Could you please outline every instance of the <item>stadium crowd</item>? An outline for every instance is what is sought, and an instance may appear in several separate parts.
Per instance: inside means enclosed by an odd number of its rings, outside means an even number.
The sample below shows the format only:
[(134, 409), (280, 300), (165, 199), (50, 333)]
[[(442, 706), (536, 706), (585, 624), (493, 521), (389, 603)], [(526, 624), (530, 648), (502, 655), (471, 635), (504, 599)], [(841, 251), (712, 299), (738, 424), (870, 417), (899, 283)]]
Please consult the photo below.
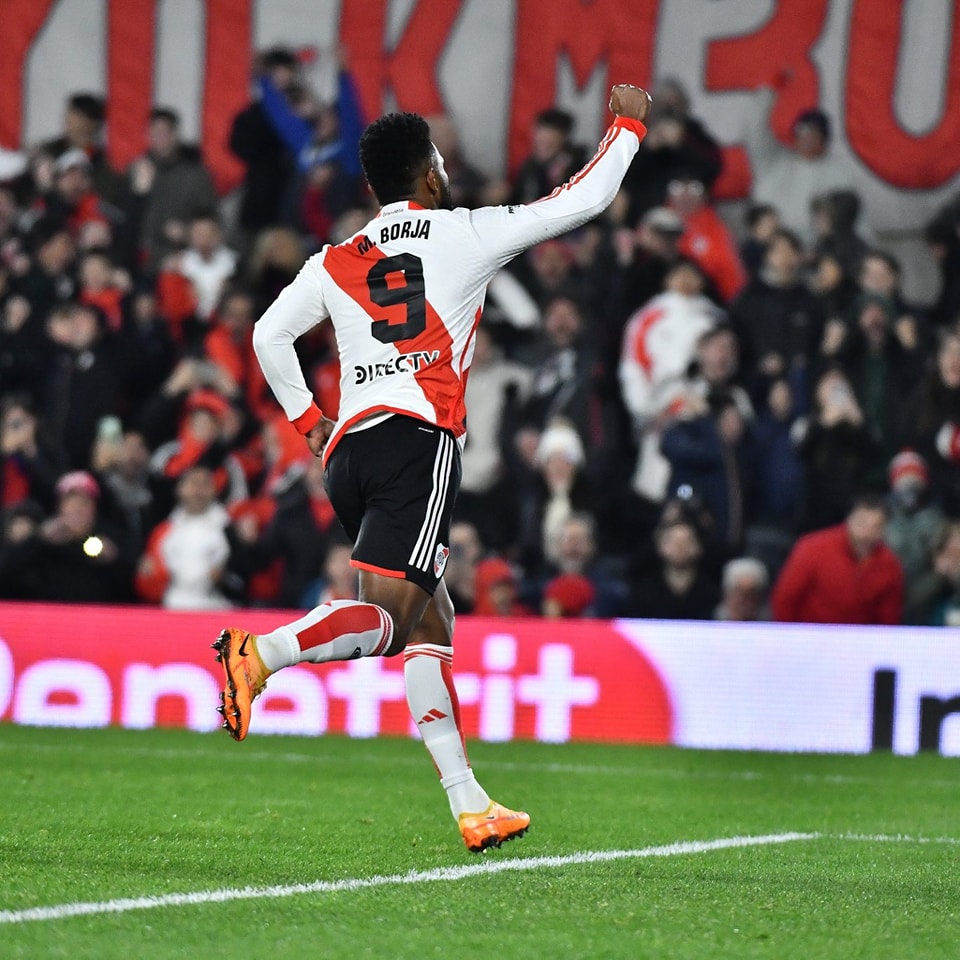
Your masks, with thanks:
[[(599, 220), (531, 251), (492, 282), (467, 388), (469, 428), (446, 579), (458, 610), (487, 615), (610, 616), (830, 622), (960, 624), (960, 197), (926, 228), (926, 241), (941, 267), (941, 285), (922, 306), (904, 302), (897, 259), (871, 245), (855, 183), (831, 149), (830, 118), (815, 108), (798, 116), (789, 147), (775, 141), (762, 114), (748, 140), (755, 190), (734, 230), (712, 202), (723, 154), (675, 80), (657, 83), (648, 134), (613, 207)], [(357, 143), (365, 121), (348, 69), (340, 69), (335, 98), (325, 103), (309, 88), (294, 52), (276, 47), (260, 57), (251, 104), (234, 118), (229, 145), (246, 169), (238, 205), (226, 219), (199, 147), (182, 141), (178, 114), (159, 105), (144, 120), (144, 152), (124, 172), (112, 169), (102, 147), (104, 101), (84, 92), (68, 98), (61, 137), (36, 147), (0, 179), (0, 598), (160, 604), (181, 610), (249, 605), (299, 607), (356, 595), (349, 550), (323, 489), (322, 468), (275, 404), (252, 352), (255, 320), (314, 251), (353, 235), (374, 212), (358, 166)], [(449, 117), (428, 117), (458, 206), (531, 202), (564, 181), (588, 159), (567, 112), (550, 106), (535, 119), (528, 157), (507, 183), (490, 180), (468, 162)], [(323, 411), (335, 416), (341, 375), (335, 343), (326, 325), (297, 343), (304, 371)]]

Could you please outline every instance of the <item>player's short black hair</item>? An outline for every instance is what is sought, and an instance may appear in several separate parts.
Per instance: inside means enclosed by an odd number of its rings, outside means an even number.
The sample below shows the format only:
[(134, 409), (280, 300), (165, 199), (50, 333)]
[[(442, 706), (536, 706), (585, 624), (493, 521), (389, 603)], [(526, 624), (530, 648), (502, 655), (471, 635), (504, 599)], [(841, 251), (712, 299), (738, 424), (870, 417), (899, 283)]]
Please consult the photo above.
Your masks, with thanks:
[(419, 114), (404, 112), (384, 115), (369, 125), (361, 137), (359, 147), (360, 160), (368, 183), (381, 205), (410, 197), (414, 193), (416, 180), (432, 161), (434, 151), (428, 124)]

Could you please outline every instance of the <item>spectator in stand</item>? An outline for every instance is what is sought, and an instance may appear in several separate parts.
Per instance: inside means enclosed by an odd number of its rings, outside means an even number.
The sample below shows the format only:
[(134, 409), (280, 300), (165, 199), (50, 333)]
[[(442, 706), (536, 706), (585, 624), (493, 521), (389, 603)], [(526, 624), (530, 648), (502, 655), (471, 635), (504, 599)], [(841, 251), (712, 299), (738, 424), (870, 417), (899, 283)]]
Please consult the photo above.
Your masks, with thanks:
[(248, 497), (248, 487), (242, 466), (232, 449), (231, 403), (226, 396), (209, 386), (194, 386), (205, 381), (194, 372), (199, 369), (204, 379), (209, 373), (215, 377), (219, 374), (194, 361), (183, 361), (164, 385), (164, 394), (145, 417), (145, 422), (152, 418), (166, 424), (169, 418), (180, 418), (176, 436), (154, 448), (150, 464), (158, 510), (165, 515), (171, 509), (175, 487), (184, 472), (194, 466), (205, 466), (213, 472), (216, 490), (229, 506)]
[(597, 617), (594, 607), (595, 591), (590, 580), (584, 576), (576, 574), (559, 574), (548, 582), (544, 589), (541, 610), (542, 615), (548, 618), (566, 618)]
[(711, 202), (707, 187), (695, 172), (678, 173), (668, 185), (668, 205), (683, 219), (684, 231), (679, 243), (679, 252), (698, 263), (710, 281), (719, 300), (725, 304), (730, 302), (746, 283), (747, 275), (739, 255), (739, 248), (730, 231)]
[(654, 619), (710, 620), (719, 599), (717, 584), (704, 572), (702, 564), (703, 548), (696, 527), (687, 520), (677, 519), (657, 527), (654, 536), (659, 565), (657, 569), (635, 583), (627, 604), (626, 616)]
[(105, 320), (107, 329), (112, 333), (120, 333), (124, 323), (124, 310), (131, 283), (130, 276), (126, 271), (116, 268), (110, 257), (105, 251), (95, 249), (84, 253), (80, 261), (78, 271), (80, 284), (78, 299), (80, 303), (94, 308), (99, 311)]
[(852, 276), (856, 274), (869, 248), (866, 242), (856, 230), (861, 208), (860, 196), (852, 190), (833, 190), (817, 196), (811, 201), (811, 213), (813, 228), (816, 238), (814, 248), (815, 254), (828, 253), (836, 259), (845, 273)]
[(302, 239), (296, 231), (287, 227), (276, 227), (265, 230), (256, 237), (245, 272), (246, 286), (254, 296), (256, 311), (259, 315), (294, 278), (306, 260), (306, 250)]
[[(249, 237), (279, 223), (283, 202), (295, 173), (295, 164), (284, 143), (269, 120), (262, 103), (256, 100), (243, 109), (233, 120), (229, 140), (230, 149), (246, 167), (239, 213), (239, 225)], [(255, 76), (266, 76), (275, 90), (289, 100), (299, 81), (299, 62), (292, 50), (276, 46), (261, 55), (255, 69)]]
[(473, 612), (476, 595), (476, 582), (477, 566), (483, 556), (484, 550), (476, 525), (463, 521), (455, 521), (451, 524), (448, 562), (444, 574), (444, 579), (456, 612), (467, 614)]
[(451, 202), (454, 208), (461, 207), (473, 209), (487, 202), (486, 198), (487, 178), (467, 161), (463, 154), (459, 136), (455, 123), (449, 115), (440, 114), (427, 117), (432, 141), (444, 159), (444, 166), (449, 179)]
[(297, 194), (295, 221), (302, 224), (318, 245), (328, 241), (334, 221), (357, 199), (362, 176), (359, 160), (359, 139), (365, 125), (357, 91), (353, 79), (341, 59), (338, 72), (338, 86), (335, 105), (323, 105), (307, 93), (294, 104), (286, 92), (277, 88), (267, 72), (257, 78), (261, 109), (290, 154), (302, 179)]
[(561, 417), (571, 422), (576, 429), (582, 442), (588, 444), (591, 436), (592, 356), (584, 334), (584, 322), (582, 310), (578, 303), (564, 296), (556, 296), (547, 303), (543, 317), (543, 334), (527, 400), (522, 409), (521, 420), (541, 431), (553, 419)]
[(123, 215), (119, 208), (109, 204), (94, 191), (91, 164), (86, 152), (74, 149), (63, 154), (54, 162), (52, 188), (43, 192), (34, 202), (31, 209), (31, 219), (48, 218), (68, 229), (75, 241), (79, 242), (86, 229), (93, 224), (105, 229), (104, 237), (107, 244), (111, 242), (113, 230), (122, 223)]
[(46, 359), (41, 329), (37, 330), (38, 322), (33, 316), (30, 301), (18, 294), (11, 294), (0, 306), (0, 389), (4, 394), (22, 392), (32, 399), (38, 399), (41, 392)]
[(911, 581), (907, 582), (907, 607), (904, 619), (906, 623), (918, 625), (960, 627), (960, 522), (950, 521), (942, 525), (932, 545), (925, 569)]
[(130, 201), (128, 215), (135, 228), (133, 232), (144, 264), (150, 273), (156, 270), (164, 257), (182, 248), (186, 243), (189, 224), (198, 217), (216, 216), (218, 208), (218, 199), (212, 179), (203, 162), (199, 148), (182, 142), (180, 135), (180, 117), (170, 108), (156, 106), (150, 112), (147, 133), (147, 151), (131, 163), (128, 173)]
[[(572, 616), (590, 616), (608, 618), (620, 615), (626, 601), (627, 587), (610, 569), (598, 552), (595, 519), (589, 512), (577, 511), (566, 518), (560, 527), (548, 580), (543, 589), (542, 607), (550, 600), (551, 615)], [(551, 588), (558, 592), (551, 595)]]
[(806, 499), (803, 527), (808, 530), (823, 528), (840, 522), (845, 515), (850, 500), (861, 487), (869, 465), (876, 455), (874, 444), (849, 381), (840, 368), (830, 368), (821, 375), (813, 391), (813, 408), (807, 421), (797, 429), (798, 452), (807, 470)]
[(147, 536), (157, 520), (153, 509), (154, 497), (150, 482), (149, 462), (150, 454), (142, 434), (129, 430), (123, 433), (117, 418), (108, 418), (101, 423), (92, 458), (92, 466), (106, 501), (111, 505), (118, 529), (122, 529), (125, 535), (125, 547), (129, 555), (138, 557), (144, 546)]
[(563, 296), (580, 301), (586, 297), (588, 286), (576, 261), (572, 245), (567, 239), (552, 239), (539, 244), (529, 250), (524, 257), (519, 258), (506, 274), (513, 271), (533, 299), (544, 309), (551, 300)]
[(642, 148), (635, 158), (624, 180), (624, 187), (631, 197), (626, 222), (635, 224), (647, 210), (665, 203), (669, 183), (681, 172), (693, 173), (708, 191), (712, 188), (722, 169), (723, 161), (719, 145), (702, 123), (691, 115), (688, 93), (677, 78), (664, 78), (657, 82), (650, 114), (645, 122), (648, 129)]
[(682, 407), (686, 375), (695, 358), (699, 339), (720, 321), (723, 312), (703, 295), (704, 277), (700, 268), (690, 260), (677, 260), (667, 273), (663, 292), (655, 297), (629, 319), (625, 328), (619, 370), (623, 402), (631, 418), (639, 444), (639, 453), (632, 485), (637, 494), (654, 503), (662, 502), (667, 489), (669, 466), (660, 451), (661, 434)]
[(960, 516), (960, 332), (950, 330), (941, 335), (935, 363), (927, 372), (904, 407), (901, 429), (901, 443), (914, 449), (924, 457), (930, 469), (932, 493), (949, 515)]
[(767, 570), (762, 562), (752, 557), (740, 557), (728, 561), (724, 566), (721, 581), (721, 603), (716, 609), (714, 619), (721, 621), (743, 622), (766, 621), (770, 619), (770, 611), (768, 601), (769, 577)]
[(803, 536), (796, 544), (774, 587), (772, 603), (775, 620), (784, 622), (897, 625), (902, 621), (904, 588), (902, 568), (895, 554), (884, 542), (888, 514), (885, 500), (880, 495), (860, 494), (855, 498), (844, 522)]
[(466, 391), (466, 402), (470, 410), (470, 438), (462, 454), (462, 481), (456, 507), (456, 516), (484, 528), (486, 543), (495, 550), (505, 549), (510, 543), (517, 522), (515, 497), (510, 476), (510, 465), (504, 451), (509, 448), (512, 423), (518, 410), (527, 399), (533, 374), (527, 367), (505, 359), (485, 326), (481, 324), (476, 331), (474, 356)]
[(134, 288), (129, 300), (125, 326), (121, 333), (119, 345), (120, 365), (122, 372), (125, 403), (124, 416), (128, 423), (142, 425), (142, 415), (145, 408), (160, 391), (173, 370), (177, 359), (176, 348), (167, 318), (159, 313), (157, 299), (152, 286)]
[(529, 203), (546, 196), (556, 187), (564, 183), (582, 167), (587, 158), (584, 149), (570, 140), (574, 122), (572, 114), (553, 106), (542, 111), (536, 116), (531, 133), (531, 152), (522, 163), (512, 180), (508, 203), (513, 204)]
[(747, 284), (730, 306), (730, 321), (737, 333), (742, 349), (744, 370), (755, 395), (761, 394), (770, 379), (789, 375), (795, 369), (806, 370), (815, 357), (822, 338), (825, 318), (821, 303), (807, 287), (802, 277), (803, 249), (798, 236), (782, 228), (774, 231), (767, 244), (760, 273)]
[(213, 471), (203, 466), (190, 466), (180, 476), (177, 483), (177, 505), (170, 515), (153, 530), (136, 572), (135, 586), (140, 597), (150, 603), (159, 603), (168, 609), (181, 610), (223, 609), (231, 606), (219, 583), (226, 572), (231, 552), (226, 532), (229, 522), (227, 511), (217, 500)]
[(754, 444), (749, 425), (732, 395), (719, 394), (711, 398), (708, 409), (701, 414), (683, 416), (663, 432), (660, 449), (671, 466), (670, 489), (688, 487), (702, 498), (714, 519), (717, 540), (729, 551), (736, 551), (743, 543), (753, 477), (755, 454)]
[(41, 524), (32, 543), (32, 556), (26, 562), (37, 571), (38, 595), (33, 599), (62, 602), (103, 603), (126, 602), (131, 599), (130, 581), (131, 557), (124, 554), (120, 538), (98, 515), (99, 486), (89, 472), (73, 471), (62, 476), (57, 484), (58, 505), (56, 513)]
[(955, 324), (960, 316), (960, 198), (956, 198), (953, 203), (944, 208), (925, 228), (924, 237), (927, 247), (937, 266), (939, 274), (939, 293), (931, 311), (934, 320), (939, 327)]
[(914, 356), (919, 349), (926, 348), (929, 344), (928, 331), (921, 315), (906, 303), (900, 288), (902, 272), (901, 264), (892, 254), (876, 249), (871, 249), (863, 256), (857, 278), (861, 294), (881, 296), (892, 302), (894, 314), (893, 331), (904, 350)]
[(51, 438), (66, 455), (68, 465), (75, 469), (88, 469), (98, 424), (103, 418), (119, 411), (122, 398), (120, 394), (121, 377), (118, 362), (116, 338), (106, 330), (102, 314), (94, 308), (80, 304), (68, 304), (56, 309), (47, 321), (47, 333), (49, 349), (49, 370), (44, 384), (45, 394), (42, 417)]
[(71, 150), (81, 150), (89, 160), (95, 192), (114, 205), (120, 203), (124, 192), (123, 178), (110, 166), (103, 145), (103, 130), (106, 110), (103, 98), (92, 93), (80, 92), (71, 95), (66, 102), (64, 111), (63, 132), (59, 137), (41, 144), (38, 149), (38, 153), (55, 161)]
[(872, 441), (872, 452), (864, 479), (867, 484), (877, 488), (883, 485), (888, 462), (899, 448), (899, 419), (910, 389), (919, 379), (922, 364), (915, 340), (909, 349), (895, 333), (896, 314), (894, 302), (879, 293), (864, 293), (855, 302), (853, 310), (855, 320), (833, 355), (847, 374)]
[(209, 323), (212, 314), (224, 291), (226, 284), (234, 275), (238, 261), (237, 253), (225, 245), (221, 226), (216, 217), (211, 215), (201, 215), (192, 220), (189, 227), (187, 248), (176, 257), (176, 270), (191, 283), (195, 299), (197, 316), (203, 324)]
[(0, 600), (32, 600), (37, 598), (41, 591), (40, 584), (44, 574), (34, 563), (37, 542), (36, 535), (45, 514), (40, 505), (30, 500), (24, 500), (0, 510)]
[(219, 367), (232, 383), (236, 384), (249, 410), (258, 421), (267, 422), (278, 409), (254, 354), (252, 339), (255, 319), (253, 298), (240, 288), (225, 292), (218, 308), (212, 316), (213, 322), (204, 339), (204, 352), (208, 360)]
[[(686, 380), (686, 392), (688, 399), (701, 400), (709, 404), (715, 396), (731, 396), (744, 419), (753, 419), (754, 412), (749, 396), (740, 383), (740, 347), (736, 334), (728, 324), (722, 323), (714, 326), (702, 334), (697, 344), (696, 362)], [(697, 406), (694, 402), (694, 413)]]
[(518, 598), (519, 577), (514, 567), (504, 559), (497, 557), (492, 557), (479, 561), (476, 570), (476, 599), (473, 613), (478, 616), (491, 617), (525, 617), (531, 614), (530, 609), (521, 603)]
[(940, 506), (929, 498), (929, 474), (926, 461), (913, 450), (902, 450), (890, 461), (888, 506), (890, 514), (886, 532), (886, 544), (896, 553), (903, 569), (908, 595), (912, 584), (928, 567), (934, 544), (943, 526), (945, 518)]
[(325, 558), (322, 575), (315, 597), (311, 602), (315, 605), (337, 600), (357, 600), (359, 595), (359, 571), (351, 565), (352, 542), (334, 542), (330, 547)]
[(68, 301), (74, 296), (76, 289), (73, 267), (76, 255), (76, 246), (67, 226), (49, 218), (43, 218), (34, 224), (28, 237), (32, 255), (30, 268), (12, 284), (13, 292), (23, 298), (26, 313), (19, 325), (15, 324), (19, 349), (31, 349), (43, 340), (46, 317), (55, 307)]
[(770, 384), (766, 400), (754, 423), (755, 459), (751, 522), (746, 531), (747, 552), (762, 561), (769, 572), (775, 577), (785, 561), (803, 521), (805, 502), (805, 467), (797, 449), (798, 431), (804, 427), (804, 406), (798, 402), (790, 382), (781, 377)]
[(262, 532), (256, 546), (257, 568), (265, 569), (278, 560), (283, 564), (277, 603), (286, 608), (304, 607), (308, 605), (308, 590), (320, 571), (331, 546), (342, 535), (323, 483), (323, 464), (319, 458), (308, 458), (300, 475), (289, 473), (283, 486), (268, 492), (276, 504), (274, 513)]
[(770, 123), (770, 109), (773, 103), (774, 91), (764, 91), (765, 105), (759, 109), (747, 111), (744, 115), (750, 120), (745, 139), (753, 175), (752, 199), (756, 202), (772, 205), (779, 211), (782, 225), (800, 236), (805, 245), (813, 243), (814, 237), (810, 215), (810, 202), (817, 196), (827, 191), (848, 188), (855, 182), (855, 178), (843, 159), (832, 147), (830, 117), (816, 106), (801, 111), (793, 122), (789, 147), (777, 140)]
[(855, 279), (855, 273), (848, 273), (833, 254), (825, 251), (816, 254), (812, 261), (808, 275), (808, 287), (821, 303), (828, 321), (825, 328), (825, 337), (829, 336), (831, 330), (840, 330), (836, 321), (842, 321), (849, 313), (860, 291)]
[(48, 439), (46, 431), (41, 429), (31, 400), (27, 394), (10, 393), (0, 397), (0, 508), (8, 508), (29, 500), (48, 510), (54, 507), (56, 481), (64, 470), (65, 462), (60, 449)]
[(623, 325), (629, 316), (666, 288), (666, 279), (673, 265), (680, 259), (679, 242), (684, 230), (683, 220), (675, 212), (664, 206), (653, 208), (645, 213), (636, 229), (620, 228), (612, 235), (616, 265), (611, 276), (611, 289), (606, 299), (606, 333), (613, 344), (619, 348)]
[(592, 504), (590, 484), (585, 474), (585, 452), (577, 432), (568, 421), (556, 420), (549, 424), (540, 436), (535, 456), (536, 471), (529, 489), (522, 496), (519, 506), (520, 521), (516, 540), (520, 548), (520, 561), (528, 576), (535, 579), (542, 577), (548, 566), (557, 562), (559, 541), (564, 524), (576, 511), (589, 510)]
[(780, 227), (779, 213), (775, 207), (769, 204), (751, 203), (747, 209), (744, 222), (746, 236), (742, 241), (739, 248), (741, 260), (751, 280), (758, 275), (763, 265), (767, 247), (774, 234)]

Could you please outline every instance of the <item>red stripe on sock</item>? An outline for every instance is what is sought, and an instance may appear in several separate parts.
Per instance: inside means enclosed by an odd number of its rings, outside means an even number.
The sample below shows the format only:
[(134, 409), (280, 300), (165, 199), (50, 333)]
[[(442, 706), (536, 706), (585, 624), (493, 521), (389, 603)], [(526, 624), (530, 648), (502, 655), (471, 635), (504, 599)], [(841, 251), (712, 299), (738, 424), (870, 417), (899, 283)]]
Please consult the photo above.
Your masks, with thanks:
[(302, 652), (331, 642), (334, 638), (347, 634), (362, 633), (372, 631), (384, 632), (384, 624), (379, 608), (373, 604), (357, 603), (356, 605), (340, 608), (331, 612), (322, 620), (297, 634), (297, 639)]
[(453, 717), (457, 729), (459, 733), (464, 752), (464, 756), (468, 769), (470, 765), (461, 718), (460, 705), (453, 679), (452, 664), (448, 662), (441, 662), (440, 667), (442, 679), (448, 691), (453, 710)]

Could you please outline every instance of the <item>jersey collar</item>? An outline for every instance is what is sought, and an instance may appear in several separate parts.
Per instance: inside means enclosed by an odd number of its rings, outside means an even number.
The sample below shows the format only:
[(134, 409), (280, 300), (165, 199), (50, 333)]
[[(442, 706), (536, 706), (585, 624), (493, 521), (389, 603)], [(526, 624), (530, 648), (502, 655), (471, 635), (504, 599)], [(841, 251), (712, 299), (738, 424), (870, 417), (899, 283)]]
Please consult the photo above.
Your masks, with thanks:
[(426, 210), (426, 208), (414, 201), (408, 200), (401, 200), (382, 206), (376, 216), (407, 210), (415, 210), (419, 211)]

